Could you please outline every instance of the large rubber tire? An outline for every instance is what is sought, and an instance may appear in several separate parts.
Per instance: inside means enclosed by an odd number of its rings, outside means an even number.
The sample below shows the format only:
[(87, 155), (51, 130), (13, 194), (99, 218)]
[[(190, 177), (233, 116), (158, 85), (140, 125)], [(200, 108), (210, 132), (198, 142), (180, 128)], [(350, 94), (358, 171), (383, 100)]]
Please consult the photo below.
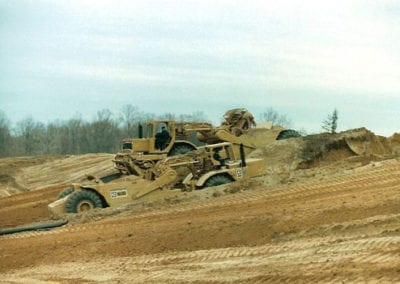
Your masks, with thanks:
[(66, 202), (65, 206), (67, 214), (68, 213), (81, 213), (96, 208), (102, 208), (102, 202), (99, 196), (95, 193), (91, 191), (85, 190), (78, 190), (80, 191), (76, 191), (70, 195)]
[(178, 145), (175, 145), (171, 150), (168, 155), (169, 156), (173, 156), (178, 155), (185, 154), (196, 149), (192, 147), (193, 146), (182, 144)]
[(73, 188), (69, 187), (67, 188), (66, 188), (59, 192), (57, 196), (57, 199), (61, 199), (70, 194), (74, 191)]
[(298, 132), (294, 130), (290, 129), (286, 130), (284, 130), (281, 132), (280, 133), (276, 139), (277, 140), (281, 140), (285, 139), (301, 137), (301, 134)]
[(222, 174), (219, 174), (211, 177), (205, 182), (204, 187), (211, 187), (216, 186), (233, 182), (233, 179), (230, 177), (226, 175)]

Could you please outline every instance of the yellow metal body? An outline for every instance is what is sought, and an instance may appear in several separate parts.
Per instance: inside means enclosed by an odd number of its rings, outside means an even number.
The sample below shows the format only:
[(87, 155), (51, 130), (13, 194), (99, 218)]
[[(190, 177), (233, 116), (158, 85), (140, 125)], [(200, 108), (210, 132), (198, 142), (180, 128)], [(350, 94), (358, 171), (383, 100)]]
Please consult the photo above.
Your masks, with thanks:
[[(173, 120), (154, 120), (149, 122), (145, 128), (143, 138), (124, 139), (122, 142), (122, 150), (117, 153), (113, 161), (116, 168), (123, 173), (132, 174), (143, 177), (146, 176), (148, 170), (155, 166), (156, 162), (165, 158), (168, 156), (179, 154), (180, 151), (185, 152), (197, 149), (196, 144), (190, 141), (190, 135), (197, 131), (207, 129), (212, 129), (212, 125), (208, 123), (178, 123)], [(157, 149), (157, 134), (163, 126), (168, 130), (170, 137), (164, 148), (160, 149)]]
[[(248, 154), (258, 147), (256, 136), (259, 130), (263, 132), (262, 144), (276, 140), (294, 137), (295, 131), (285, 129), (279, 126), (275, 126), (270, 123), (265, 123), (259, 126), (259, 129), (255, 129), (256, 124), (253, 115), (245, 109), (240, 108), (227, 111), (224, 115), (225, 120), (219, 127), (213, 127), (210, 123), (202, 122), (176, 122), (172, 120), (155, 120), (148, 123), (143, 132), (144, 138), (127, 139), (123, 140), (123, 146), (121, 151), (117, 153), (114, 159), (115, 166), (121, 173), (132, 174), (143, 177), (147, 177), (157, 162), (167, 157), (188, 152), (196, 149), (198, 144), (190, 142), (191, 139), (210, 145), (215, 143), (228, 142), (232, 143), (234, 151), (239, 155), (239, 146), (243, 145), (245, 153)], [(156, 136), (162, 126), (167, 128), (170, 135), (170, 139), (163, 149), (157, 149), (156, 144)]]
[[(134, 175), (121, 174), (114, 179), (107, 182), (105, 178), (99, 178), (91, 177), (87, 183), (83, 184), (71, 184), (74, 191), (84, 190), (92, 192), (99, 196), (106, 206), (117, 207), (131, 202), (134, 200), (144, 198), (151, 193), (152, 195), (162, 190), (167, 195), (171, 188), (175, 186), (185, 187), (187, 189), (200, 188), (204, 187), (209, 179), (215, 176), (223, 176), (230, 181), (235, 181), (245, 177), (254, 177), (262, 174), (264, 170), (264, 161), (261, 159), (246, 159), (238, 156), (232, 144), (226, 142), (201, 147), (197, 150), (190, 153), (166, 158), (158, 162), (154, 167), (152, 171), (152, 176), (145, 178), (141, 178)], [(67, 196), (48, 205), (50, 211), (57, 215), (66, 213), (65, 205), (69, 197)], [(215, 149), (219, 149), (221, 155), (226, 161), (224, 165), (213, 157)]]

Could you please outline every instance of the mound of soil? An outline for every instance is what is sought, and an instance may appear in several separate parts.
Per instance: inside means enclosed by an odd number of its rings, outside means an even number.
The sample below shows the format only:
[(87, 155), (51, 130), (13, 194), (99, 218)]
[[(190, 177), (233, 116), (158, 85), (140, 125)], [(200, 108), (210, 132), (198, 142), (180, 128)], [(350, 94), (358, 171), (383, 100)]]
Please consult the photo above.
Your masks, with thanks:
[(379, 160), (391, 158), (399, 155), (400, 151), (400, 134), (396, 134), (389, 138), (376, 135), (365, 128), (358, 128), (334, 134), (326, 133), (311, 135), (283, 140), (270, 141), (271, 135), (270, 131), (258, 129), (255, 133), (252, 134), (259, 148), (251, 153), (249, 157), (256, 157), (266, 159), (266, 173), (278, 173), (289, 172), (298, 169), (304, 169), (316, 167), (326, 166), (336, 162), (346, 160), (350, 162), (355, 161), (365, 163), (374, 160)]
[(390, 137), (388, 138), (389, 144), (392, 150), (392, 153), (395, 155), (399, 156), (400, 154), (400, 133), (395, 133)]
[(112, 162), (113, 154), (87, 154), (76, 156), (48, 156), (26, 157), (8, 158), (0, 159), (0, 196), (7, 196), (15, 194), (25, 190), (36, 190), (48, 187), (71, 183), (72, 182), (78, 182), (84, 178), (86, 174), (100, 176), (113, 170), (113, 166)]
[(0, 174), (0, 183), (1, 185), (6, 187), (7, 191), (8, 192), (4, 191), (6, 190), (0, 191), (0, 196), (6, 195), (10, 195), (13, 193), (18, 192), (24, 190), (24, 187), (20, 186), (16, 181), (14, 177), (8, 174)]

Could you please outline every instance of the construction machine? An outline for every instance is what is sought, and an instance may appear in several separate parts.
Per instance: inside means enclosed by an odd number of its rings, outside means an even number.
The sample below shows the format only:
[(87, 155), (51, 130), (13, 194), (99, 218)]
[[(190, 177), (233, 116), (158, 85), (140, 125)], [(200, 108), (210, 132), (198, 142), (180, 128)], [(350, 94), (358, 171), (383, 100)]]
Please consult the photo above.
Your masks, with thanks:
[(235, 151), (238, 151), (238, 145), (243, 144), (247, 152), (256, 148), (252, 141), (241, 136), (245, 133), (252, 127), (256, 125), (252, 114), (244, 109), (235, 109), (226, 112), (224, 116), (225, 121), (218, 127), (213, 127), (210, 123), (204, 122), (176, 122), (172, 120), (154, 120), (149, 122), (145, 127), (139, 125), (139, 138), (129, 139), (123, 139), (121, 149), (116, 155), (113, 161), (115, 166), (121, 173), (137, 175), (143, 177), (154, 167), (155, 163), (167, 157), (186, 153), (197, 149), (199, 144), (210, 144), (222, 142), (230, 142), (237, 146)]
[(157, 162), (167, 157), (186, 153), (197, 149), (199, 142), (195, 136), (195, 131), (207, 131), (213, 128), (210, 123), (202, 122), (193, 122), (189, 123), (181, 122), (176, 122), (173, 120), (152, 120), (144, 126), (139, 125), (139, 138), (127, 139), (123, 139), (121, 149), (116, 155), (113, 160), (115, 168), (122, 174), (130, 174), (144, 177), (148, 174), (148, 170), (153, 168)]
[[(213, 127), (210, 123), (202, 122), (176, 122), (172, 120), (158, 120), (150, 121), (144, 128), (139, 126), (139, 138), (123, 140), (122, 146), (122, 150), (117, 153), (113, 161), (116, 169), (125, 174), (133, 174), (141, 177), (145, 177), (157, 162), (167, 157), (186, 153), (197, 148), (199, 143), (211, 144), (223, 142), (229, 142), (233, 144), (233, 148), (237, 155), (239, 154), (239, 145), (243, 145), (245, 153), (249, 153), (257, 148), (254, 137), (249, 132), (256, 127), (256, 123), (252, 114), (247, 110), (243, 108), (235, 108), (227, 111), (224, 115), (224, 120), (219, 127)], [(296, 131), (287, 129), (267, 123), (263, 125), (260, 129), (267, 133), (267, 139), (262, 141), (264, 143), (271, 141), (300, 136)], [(168, 131), (168, 139), (163, 140), (163, 128)]]
[(129, 203), (133, 201), (156, 195), (167, 196), (171, 192), (196, 190), (232, 182), (242, 179), (261, 175), (264, 171), (264, 163), (263, 159), (245, 158), (245, 148), (241, 147), (239, 158), (232, 143), (225, 142), (209, 145), (201, 146), (196, 150), (183, 155), (177, 155), (165, 158), (156, 163), (154, 167), (150, 170), (150, 174), (143, 178), (127, 173), (117, 172), (101, 178), (89, 175), (86, 183), (73, 183), (68, 189), (63, 191), (59, 199), (47, 206), (53, 214), (58, 215), (65, 213), (77, 213), (86, 211), (94, 208), (113, 207)]

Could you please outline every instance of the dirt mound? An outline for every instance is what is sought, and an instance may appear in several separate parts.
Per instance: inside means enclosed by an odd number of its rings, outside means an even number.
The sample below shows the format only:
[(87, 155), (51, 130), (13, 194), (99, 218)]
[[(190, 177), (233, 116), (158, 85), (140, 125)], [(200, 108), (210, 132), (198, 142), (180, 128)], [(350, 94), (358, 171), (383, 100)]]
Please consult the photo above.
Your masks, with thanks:
[(392, 153), (398, 156), (400, 155), (400, 133), (395, 133), (395, 134), (388, 138), (389, 144), (392, 150)]
[[(394, 157), (395, 154), (388, 138), (376, 135), (372, 132), (364, 128), (359, 128), (335, 134), (324, 133), (322, 134), (306, 136), (302, 139), (304, 143), (301, 155), (302, 162), (301, 167), (306, 167), (318, 166), (328, 164), (352, 157), (364, 158), (363, 161), (380, 160)], [(355, 159), (359, 161), (361, 159)]]
[(279, 133), (279, 131), (274, 129), (264, 128), (253, 128), (255, 129), (250, 129), (246, 134), (247, 138), (248, 136), (257, 148), (260, 148), (273, 141), (275, 141)]
[(265, 158), (266, 164), (266, 174), (274, 173), (283, 174), (299, 169), (306, 169), (316, 167), (327, 166), (341, 161), (356, 162), (364, 164), (374, 160), (380, 160), (396, 157), (400, 152), (400, 133), (388, 138), (376, 135), (372, 132), (364, 128), (350, 130), (335, 134), (326, 133), (304, 136), (306, 137), (293, 138), (284, 140), (270, 141), (270, 133), (266, 130), (259, 129), (250, 134), (259, 148), (250, 154), (251, 157)]
[(102, 175), (113, 170), (113, 166), (112, 162), (113, 154), (88, 154), (76, 156), (50, 156), (28, 157), (10, 158), (0, 159), (0, 169), (1, 173), (0, 182), (0, 196), (7, 196), (15, 194), (25, 190), (37, 190), (43, 188), (80, 181), (86, 174), (98, 175)]
[[(17, 183), (14, 177), (8, 174), (0, 174), (0, 184), (6, 187), (8, 190), (6, 195), (11, 195), (11, 193), (9, 191), (12, 189), (17, 189), (18, 191), (23, 190), (25, 189)], [(3, 193), (5, 194), (5, 190)], [(1, 192), (0, 195), (1, 197)]]
[(17, 182), (15, 177), (19, 173), (21, 169), (32, 166), (45, 163), (60, 158), (60, 156), (37, 156), (35, 157), (23, 157), (1, 158), (0, 161), (0, 174), (1, 172), (0, 181), (0, 196), (9, 196), (24, 190), (26, 188)]

